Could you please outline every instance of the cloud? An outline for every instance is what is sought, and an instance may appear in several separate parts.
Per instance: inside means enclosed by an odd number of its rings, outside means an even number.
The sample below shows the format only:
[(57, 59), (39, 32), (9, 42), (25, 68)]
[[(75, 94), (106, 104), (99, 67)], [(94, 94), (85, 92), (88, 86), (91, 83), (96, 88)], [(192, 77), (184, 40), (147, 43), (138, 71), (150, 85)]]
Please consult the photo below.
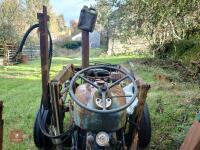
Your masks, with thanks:
[(54, 11), (58, 14), (63, 14), (65, 19), (66, 23), (69, 24), (70, 20), (77, 19), (78, 19), (80, 12), (81, 8), (85, 5), (91, 6), (90, 5), (94, 4), (94, 1), (82, 0), (50, 0), (50, 3), (53, 7)]

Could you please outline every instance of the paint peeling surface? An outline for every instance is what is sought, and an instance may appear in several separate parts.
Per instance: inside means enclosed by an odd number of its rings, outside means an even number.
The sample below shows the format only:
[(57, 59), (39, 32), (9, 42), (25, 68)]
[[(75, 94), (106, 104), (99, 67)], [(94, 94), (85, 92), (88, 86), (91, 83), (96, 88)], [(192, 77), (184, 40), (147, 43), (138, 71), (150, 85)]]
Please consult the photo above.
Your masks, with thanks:
[[(102, 114), (90, 112), (86, 110), (81, 108), (75, 104), (75, 108), (74, 115), (75, 124), (83, 129), (94, 131), (100, 131), (104, 130), (105, 131), (113, 131), (117, 130), (121, 128), (125, 125), (126, 119), (126, 110), (120, 112), (107, 114)], [(80, 102), (81, 102), (87, 106), (87, 107), (95, 109), (102, 109), (97, 107), (95, 103), (95, 99), (100, 97), (96, 88), (94, 88), (90, 85), (86, 83), (79, 86), (76, 90), (76, 95)], [(123, 97), (124, 95), (123, 89), (119, 85), (115, 85), (117, 86), (112, 87), (107, 94), (107, 98), (108, 97), (112, 99), (112, 105), (107, 110), (111, 110), (122, 106), (126, 104), (126, 99)]]

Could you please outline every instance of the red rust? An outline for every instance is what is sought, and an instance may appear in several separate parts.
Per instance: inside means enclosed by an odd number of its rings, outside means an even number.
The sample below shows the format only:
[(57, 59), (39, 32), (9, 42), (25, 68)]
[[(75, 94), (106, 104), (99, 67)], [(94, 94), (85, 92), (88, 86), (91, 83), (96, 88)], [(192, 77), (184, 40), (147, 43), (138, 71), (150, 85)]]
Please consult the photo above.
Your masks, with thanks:
[(81, 101), (80, 102), (86, 105), (88, 104), (88, 102), (92, 100), (92, 92), (90, 91), (97, 90), (95, 88), (91, 88), (91, 86), (87, 83), (85, 84), (83, 84), (77, 87), (76, 92), (75, 91), (77, 99)]
[(85, 68), (89, 66), (89, 32), (87, 31), (82, 30), (82, 68)]
[(193, 124), (189, 130), (189, 132), (188, 132), (183, 144), (181, 145), (180, 150), (199, 150), (200, 148), (200, 123), (198, 121), (194, 121), (194, 123)]
[(21, 130), (11, 130), (9, 134), (9, 138), (10, 142), (18, 143), (23, 142), (23, 138), (24, 132)]
[[(92, 86), (86, 83), (87, 84), (83, 84), (77, 87), (75, 94), (77, 98), (81, 102), (86, 105), (96, 97), (100, 97), (99, 96), (95, 94), (97, 94), (97, 89), (92, 87)], [(107, 97), (115, 96), (117, 97), (115, 101), (122, 106), (126, 104), (126, 100), (125, 97), (120, 97), (125, 95), (123, 91), (123, 90), (120, 85), (117, 85), (113, 87), (109, 90), (108, 94), (109, 96)]]
[(119, 97), (121, 96), (124, 96), (125, 94), (123, 91), (123, 90), (120, 85), (116, 85), (110, 89), (110, 93), (113, 95), (111, 96), (120, 96), (118, 97), (116, 99), (116, 101), (122, 106), (126, 104), (126, 100), (125, 97)]
[(54, 81), (61, 85), (65, 83), (64, 82), (68, 80), (73, 77), (75, 71), (74, 70), (74, 66), (71, 64), (65, 66), (64, 65), (63, 70), (60, 71), (58, 75), (56, 75), (56, 76), (53, 81)]
[(43, 7), (43, 13), (38, 13), (37, 16), (39, 20), (39, 24), (40, 38), (40, 47), (41, 63), (42, 81), (42, 98), (45, 109), (46, 108), (48, 107), (48, 87), (49, 75), (48, 52), (48, 32), (47, 23), (49, 20), (49, 16), (47, 14), (47, 9), (44, 5)]

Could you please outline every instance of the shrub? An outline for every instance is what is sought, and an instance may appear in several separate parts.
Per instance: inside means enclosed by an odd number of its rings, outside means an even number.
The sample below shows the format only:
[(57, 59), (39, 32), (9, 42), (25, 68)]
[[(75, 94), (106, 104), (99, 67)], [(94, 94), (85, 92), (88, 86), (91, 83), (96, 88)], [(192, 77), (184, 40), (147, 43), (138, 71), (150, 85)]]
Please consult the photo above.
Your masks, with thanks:
[(71, 49), (76, 49), (80, 47), (81, 46), (81, 42), (79, 41), (68, 41), (68, 42), (64, 44), (64, 48)]
[(182, 40), (171, 42), (165, 43), (162, 50), (158, 50), (156, 54), (157, 57), (160, 58), (165, 58), (170, 57), (174, 59), (180, 60), (185, 63), (188, 64), (189, 64), (191, 60), (197, 60), (200, 56), (200, 51), (199, 53), (200, 48), (200, 44), (198, 40), (194, 40), (192, 39), (188, 40), (184, 39), (186, 40)]

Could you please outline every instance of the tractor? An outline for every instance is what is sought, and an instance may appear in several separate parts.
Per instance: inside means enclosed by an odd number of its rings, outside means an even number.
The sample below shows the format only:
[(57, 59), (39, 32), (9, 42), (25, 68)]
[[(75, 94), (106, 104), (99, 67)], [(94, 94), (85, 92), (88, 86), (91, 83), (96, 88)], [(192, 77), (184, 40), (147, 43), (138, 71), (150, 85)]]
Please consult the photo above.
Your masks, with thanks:
[(76, 66), (72, 64), (65, 65), (61, 71), (51, 81), (49, 78), (49, 74), (52, 56), (52, 39), (47, 27), (47, 23), (49, 19), (45, 5), (42, 13), (38, 13), (39, 24), (37, 24), (30, 28), (25, 35), (21, 43), (16, 56), (21, 52), (26, 39), (29, 33), (35, 28), (39, 28), (40, 36), (41, 62), (42, 84), (42, 93), (41, 104), (36, 115), (33, 132), (34, 142), (38, 149), (60, 149), (83, 150), (132, 150), (140, 148), (144, 148), (149, 145), (151, 137), (151, 122), (148, 107), (146, 102), (147, 93), (150, 87), (150, 86), (134, 76), (133, 71), (128, 69), (122, 65), (98, 62), (89, 63), (89, 32), (93, 32), (97, 16), (97, 11), (93, 8), (84, 7), (81, 11), (78, 26), (82, 31), (82, 66)]

